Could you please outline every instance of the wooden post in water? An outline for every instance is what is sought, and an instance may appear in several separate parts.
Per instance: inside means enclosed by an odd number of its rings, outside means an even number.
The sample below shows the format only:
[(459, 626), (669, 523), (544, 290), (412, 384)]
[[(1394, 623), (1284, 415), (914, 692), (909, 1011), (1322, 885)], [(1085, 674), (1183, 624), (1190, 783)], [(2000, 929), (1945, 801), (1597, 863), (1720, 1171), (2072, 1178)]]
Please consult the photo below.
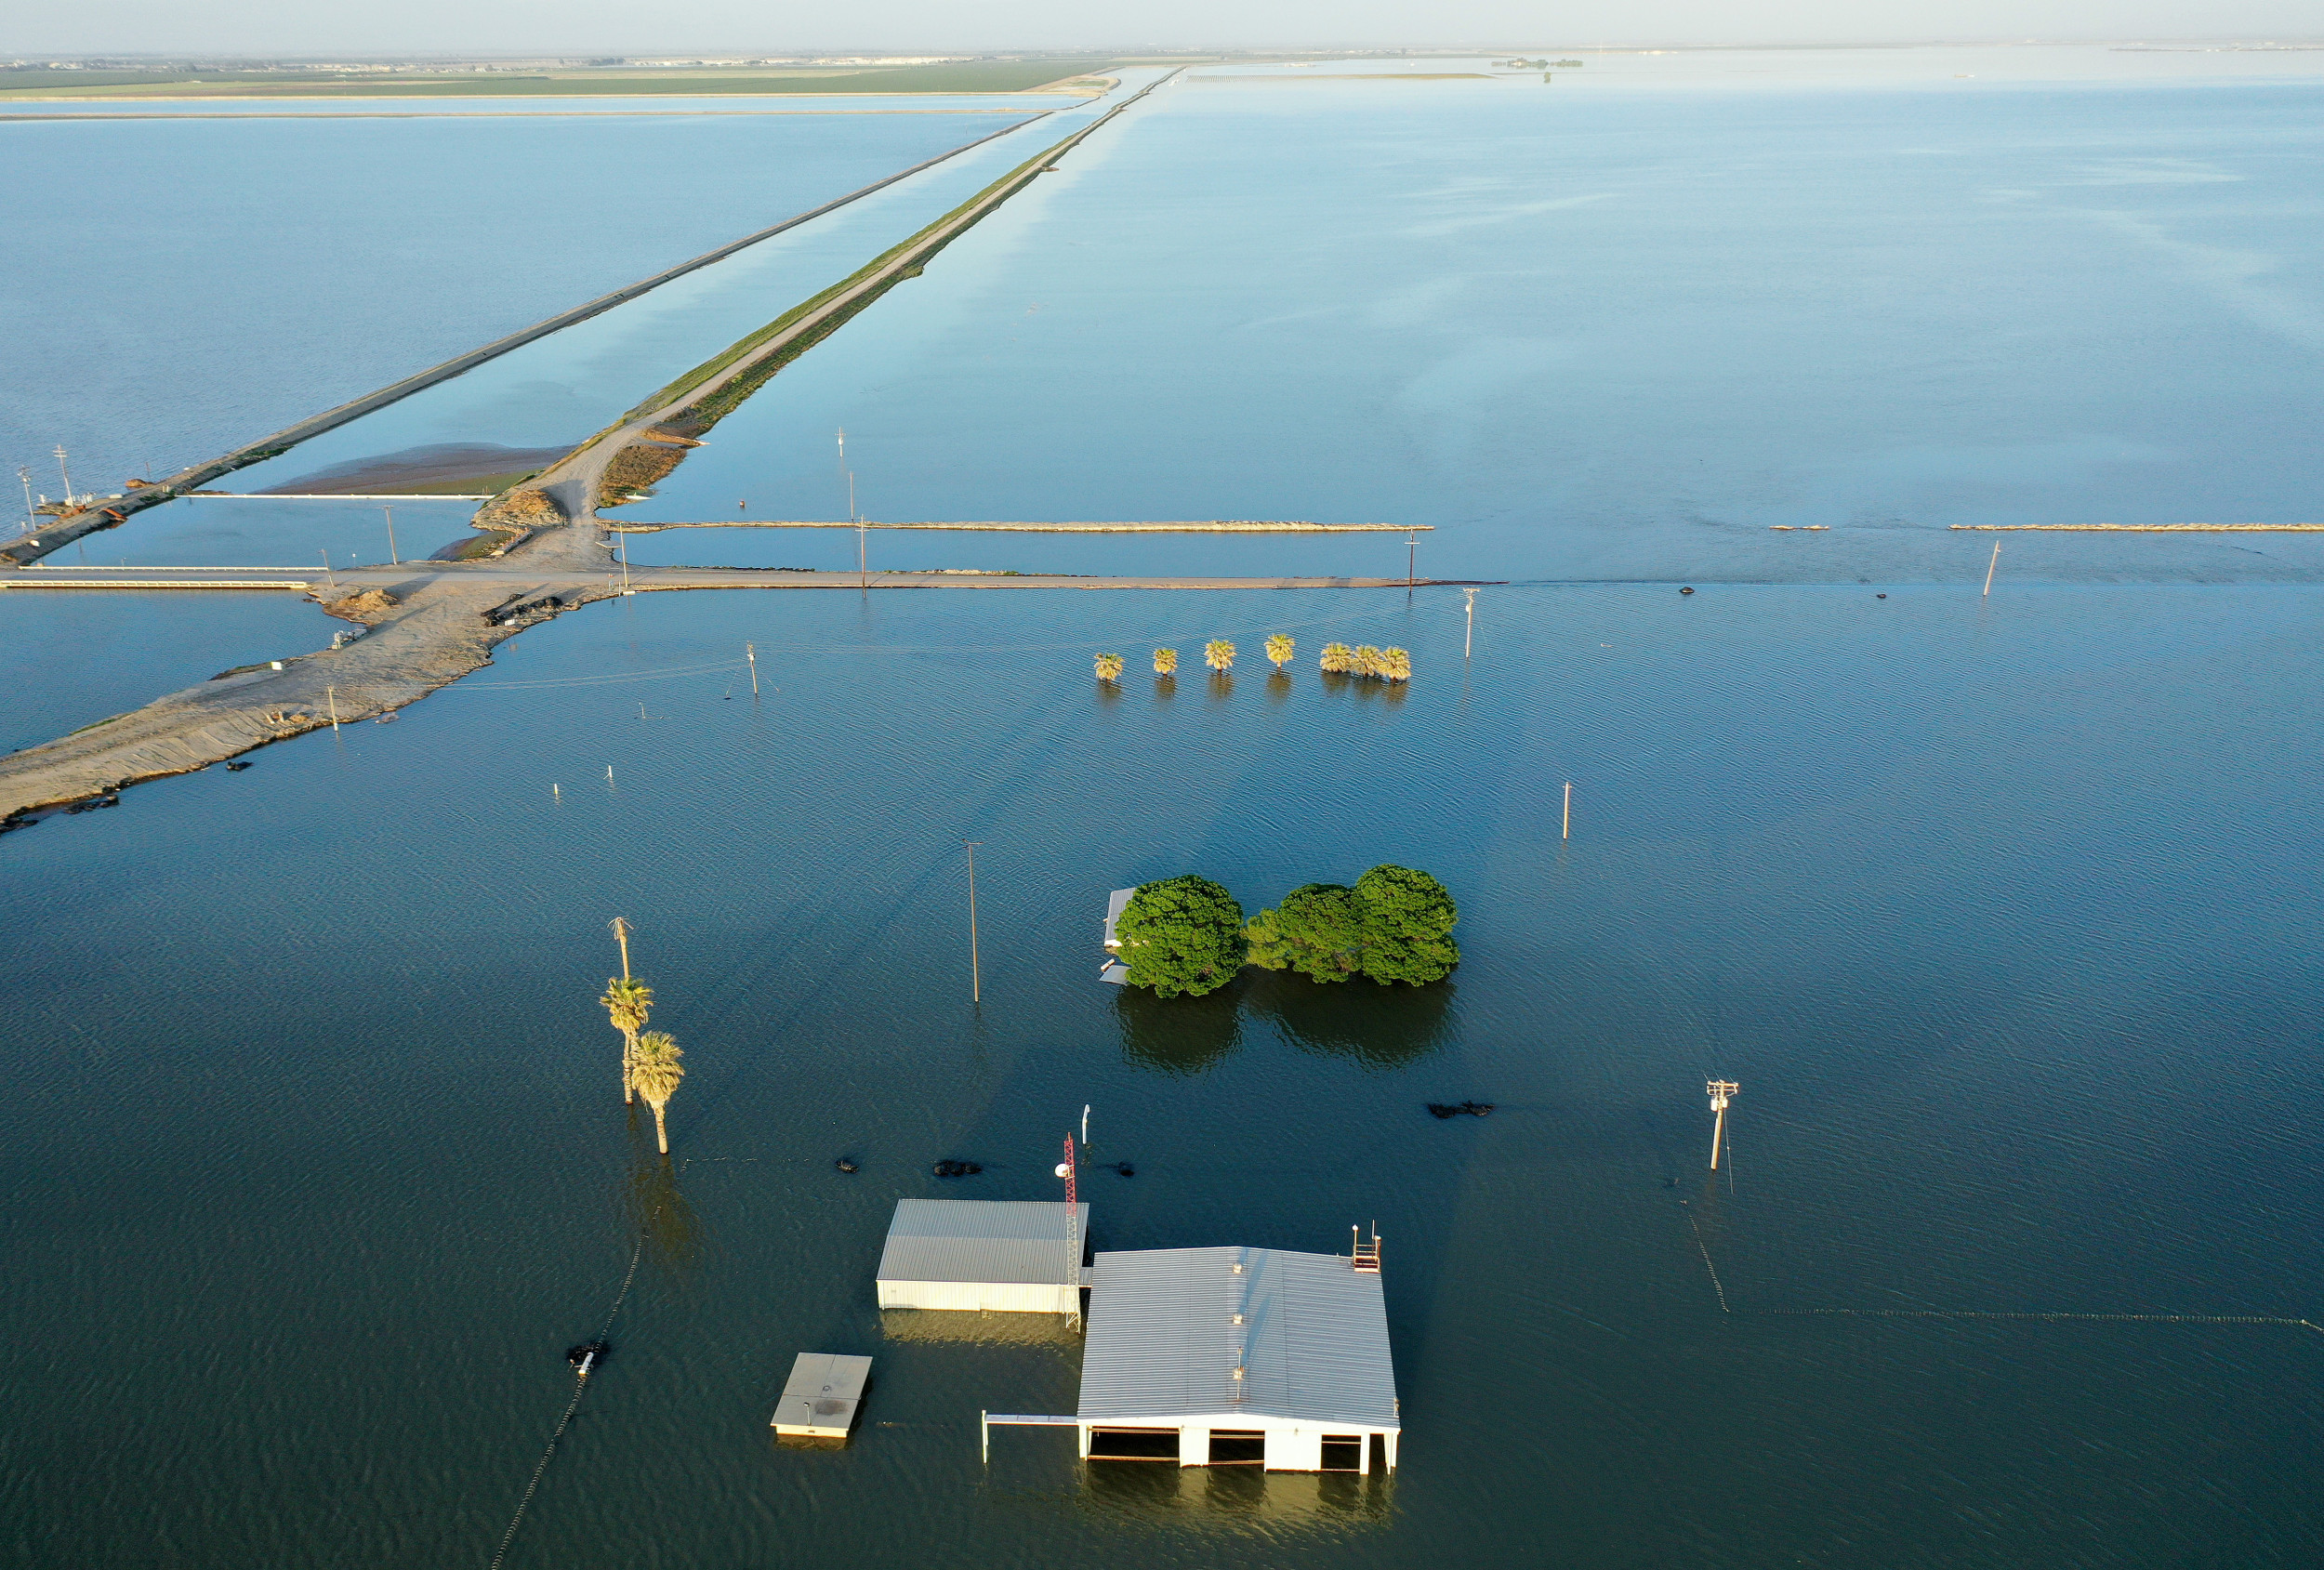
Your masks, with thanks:
[(1982, 597), (1989, 597), (1994, 573), (1998, 565), (1998, 558), (2001, 544), (1997, 539), (1988, 567), (1988, 574), (1985, 583)]
[(963, 841), (968, 850), (969, 906), (971, 938), (972, 1003), (981, 1004), (981, 963), (979, 956), (973, 850), (982, 842)]
[(1570, 840), (1571, 794), (1572, 786), (1570, 782), (1565, 782), (1564, 789), (1564, 809), (1561, 840)]

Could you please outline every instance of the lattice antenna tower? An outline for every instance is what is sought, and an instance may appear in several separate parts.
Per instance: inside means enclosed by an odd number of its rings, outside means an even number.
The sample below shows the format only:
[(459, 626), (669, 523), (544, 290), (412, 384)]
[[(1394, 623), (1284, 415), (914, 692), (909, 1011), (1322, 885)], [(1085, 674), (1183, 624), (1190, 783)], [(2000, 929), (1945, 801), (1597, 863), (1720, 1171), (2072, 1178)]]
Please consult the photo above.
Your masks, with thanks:
[(1739, 1087), (1736, 1082), (1711, 1080), (1707, 1082), (1706, 1088), (1711, 1109), (1715, 1115), (1714, 1134), (1710, 1156), (1710, 1170), (1718, 1170), (1723, 1141), (1723, 1126), (1730, 1097), (1738, 1092)]
[(1077, 1225), (1077, 1173), (1076, 1146), (1073, 1135), (1069, 1130), (1063, 1138), (1063, 1159), (1055, 1169), (1064, 1184), (1063, 1227), (1065, 1247), (1065, 1283), (1067, 1293), (1069, 1324), (1077, 1327), (1080, 1322), (1080, 1269), (1081, 1241)]

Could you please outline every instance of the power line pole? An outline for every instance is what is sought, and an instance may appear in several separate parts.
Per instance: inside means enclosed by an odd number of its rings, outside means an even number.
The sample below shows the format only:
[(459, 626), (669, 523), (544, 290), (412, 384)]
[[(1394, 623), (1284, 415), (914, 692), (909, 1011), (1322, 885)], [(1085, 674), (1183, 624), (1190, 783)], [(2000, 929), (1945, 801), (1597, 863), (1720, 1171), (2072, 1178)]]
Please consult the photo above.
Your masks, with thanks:
[(390, 551), (391, 564), (400, 564), (400, 556), (397, 549), (392, 525), (392, 508), (382, 508), (383, 513), (386, 519), (386, 527)]
[(1571, 798), (1572, 786), (1571, 782), (1565, 782), (1564, 788), (1564, 807), (1561, 839), (1570, 841)]
[[(630, 980), (630, 966), (627, 941), (632, 930), (625, 918), (617, 917), (609, 924), (620, 946), (624, 982)], [(612, 772), (609, 767), (609, 779)]]
[(339, 729), (339, 719), (336, 710), (335, 685), (326, 685), (326, 698), (332, 725), (336, 733)]
[(2000, 542), (1996, 540), (1988, 569), (1988, 573), (1985, 584), (1982, 597), (1989, 597), (1994, 573), (1998, 565), (1998, 558), (2000, 548)]
[(851, 521), (856, 523), (859, 542), (859, 591), (867, 591), (867, 574), (865, 529), (857, 509), (855, 496), (854, 478), (851, 469), (848, 473), (848, 478)]
[(1737, 1083), (1720, 1080), (1707, 1081), (1706, 1090), (1710, 1097), (1710, 1104), (1715, 1115), (1714, 1135), (1710, 1157), (1710, 1170), (1718, 1170), (1723, 1140), (1723, 1126), (1730, 1097), (1739, 1090)]
[(64, 502), (69, 508), (73, 504), (73, 495), (66, 464), (67, 455), (65, 449), (59, 444), (54, 448), (54, 455), (58, 460), (64, 485)]
[(33, 495), (30, 483), (30, 471), (28, 467), (20, 465), (17, 471), (24, 491), (26, 521), (26, 529), (28, 533), (37, 527), (37, 515), (34, 508)]
[(971, 936), (972, 1001), (981, 1005), (981, 962), (979, 954), (973, 850), (983, 842), (964, 841), (968, 850), (969, 906)]
[(332, 588), (336, 591), (336, 577), (329, 561), (327, 548), (323, 548), (318, 550), (326, 571), (326, 577)]
[(1472, 587), (1465, 589), (1467, 624), (1464, 635), (1464, 663), (1470, 658), (1472, 651), (1474, 600), (1477, 590)]
[(747, 641), (746, 647), (752, 683), (752, 689), (754, 697), (759, 695), (759, 690), (755, 660), (755, 645)]
[(1417, 530), (1407, 530), (1408, 559), (1407, 580), (1407, 602), (1411, 600), (1413, 590), (1417, 581)]

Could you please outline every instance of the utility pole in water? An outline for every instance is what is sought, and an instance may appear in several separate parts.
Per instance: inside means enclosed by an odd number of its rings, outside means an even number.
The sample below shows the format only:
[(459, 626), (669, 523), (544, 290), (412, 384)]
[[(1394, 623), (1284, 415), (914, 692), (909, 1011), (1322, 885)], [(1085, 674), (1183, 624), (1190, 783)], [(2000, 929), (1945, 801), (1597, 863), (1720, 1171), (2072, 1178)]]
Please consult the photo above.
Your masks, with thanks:
[(1710, 1157), (1710, 1170), (1718, 1170), (1723, 1145), (1724, 1118), (1730, 1097), (1740, 1089), (1736, 1083), (1719, 1080), (1707, 1081), (1706, 1090), (1710, 1099), (1710, 1104), (1715, 1115), (1714, 1134)]
[(1997, 540), (1989, 561), (1987, 577), (1985, 582), (1982, 597), (1989, 597), (1994, 573), (1998, 566), (1998, 558), (2001, 544)]
[(392, 508), (382, 508), (385, 518), (388, 538), (390, 548), (391, 564), (400, 564), (400, 556), (397, 549), (392, 525)]
[(1465, 587), (1467, 626), (1464, 635), (1464, 662), (1470, 659), (1472, 651), (1474, 600), (1477, 589)]
[(34, 508), (33, 495), (30, 483), (30, 471), (28, 467), (20, 465), (17, 471), (24, 491), (25, 499), (26, 531), (29, 533), (37, 527), (37, 514)]
[(64, 486), (64, 503), (69, 509), (72, 506), (73, 501), (73, 495), (66, 464), (67, 455), (65, 449), (59, 444), (54, 450), (54, 455), (59, 462)]
[(746, 647), (752, 683), (753, 697), (759, 696), (759, 690), (756, 667), (755, 644), (746, 642)]
[(977, 921), (973, 851), (981, 842), (964, 841), (968, 851), (969, 903), (971, 940), (972, 1003), (981, 1003), (981, 966), (978, 946)]

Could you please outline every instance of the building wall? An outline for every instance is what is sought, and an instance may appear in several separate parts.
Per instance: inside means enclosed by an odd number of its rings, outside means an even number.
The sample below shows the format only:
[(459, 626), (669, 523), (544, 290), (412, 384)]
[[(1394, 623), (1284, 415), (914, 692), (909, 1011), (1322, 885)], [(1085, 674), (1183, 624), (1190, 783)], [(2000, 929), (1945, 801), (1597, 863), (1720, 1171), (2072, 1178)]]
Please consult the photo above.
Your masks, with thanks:
[(891, 1281), (878, 1281), (878, 1307), (976, 1312), (1035, 1313), (1064, 1314), (1079, 1311), (1079, 1288), (1058, 1284), (979, 1283)]

